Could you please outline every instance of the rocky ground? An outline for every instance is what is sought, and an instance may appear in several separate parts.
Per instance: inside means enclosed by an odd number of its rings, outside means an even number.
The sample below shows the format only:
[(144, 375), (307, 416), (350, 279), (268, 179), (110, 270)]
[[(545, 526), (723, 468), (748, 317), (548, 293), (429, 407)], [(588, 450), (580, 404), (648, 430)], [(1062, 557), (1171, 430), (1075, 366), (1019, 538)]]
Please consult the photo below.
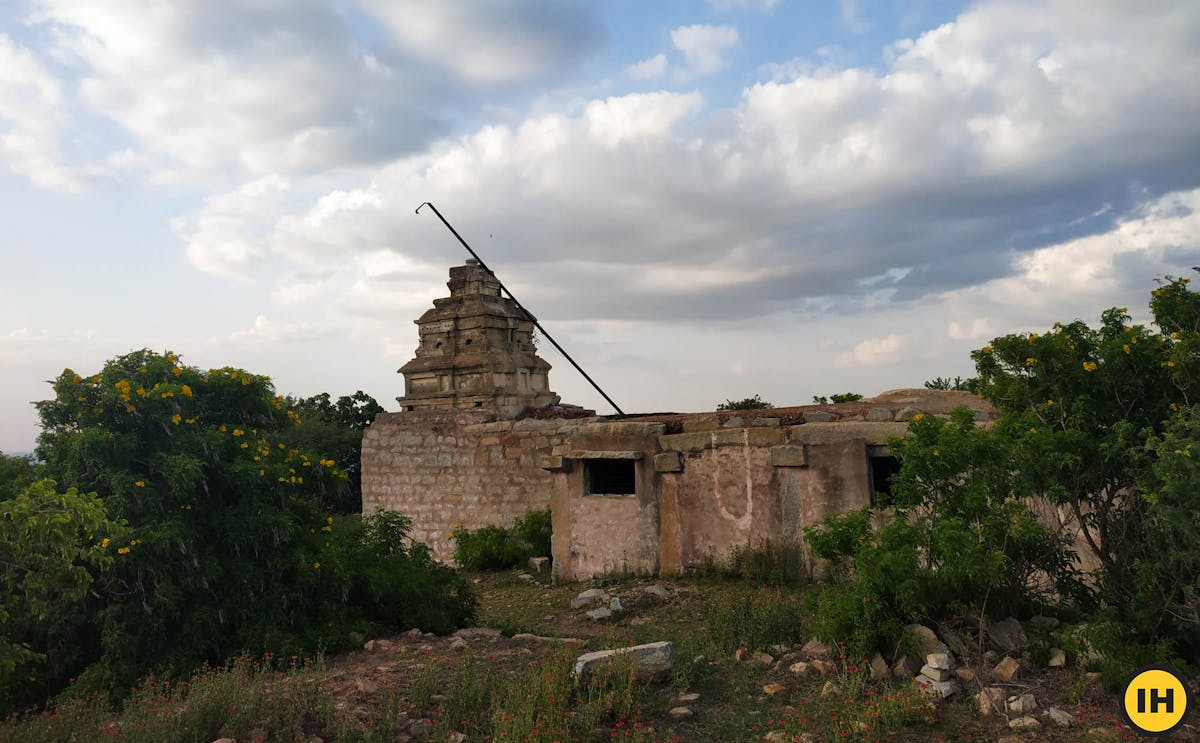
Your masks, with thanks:
[[(1040, 647), (1031, 637), (1045, 637), (1050, 627), (1007, 620), (982, 626), (968, 618), (937, 627), (911, 626), (904, 656), (854, 661), (816, 641), (739, 649), (733, 653), (700, 652), (711, 607), (731, 592), (757, 590), (722, 582), (629, 580), (603, 587), (553, 586), (533, 576), (509, 574), (476, 578), (481, 598), (481, 626), (443, 637), (413, 632), (367, 641), (362, 651), (327, 660), (328, 681), (343, 708), (364, 719), (379, 715), (381, 700), (388, 699), (388, 713), (406, 718), (402, 739), (427, 740), (438, 704), (445, 699), (456, 667), (473, 662), (481, 673), (514, 675), (553, 652), (583, 653), (661, 641), (671, 642), (675, 673), (657, 671), (645, 692), (643, 717), (664, 740), (831, 740), (828, 714), (851, 709), (856, 693), (870, 697), (915, 688), (935, 702), (937, 723), (906, 726), (883, 740), (1114, 741), (1135, 738), (1122, 720), (1116, 695), (1102, 686), (1097, 676), (1067, 658), (1085, 659), (1087, 649)], [(1200, 740), (1200, 719), (1194, 711), (1188, 724), (1169, 740)], [(618, 737), (620, 720), (609, 730), (597, 730), (597, 737)], [(848, 737), (875, 740), (869, 729)]]

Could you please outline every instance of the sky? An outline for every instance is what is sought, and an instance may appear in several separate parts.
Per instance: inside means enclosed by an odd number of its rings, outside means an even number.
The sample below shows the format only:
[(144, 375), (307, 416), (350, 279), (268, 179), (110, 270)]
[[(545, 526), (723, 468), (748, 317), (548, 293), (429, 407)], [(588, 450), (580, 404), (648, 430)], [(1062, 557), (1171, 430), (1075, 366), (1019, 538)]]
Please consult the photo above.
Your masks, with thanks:
[[(1195, 1), (898, 2), (754, 0), (349, 0), (0, 0), (0, 452), (32, 451), (38, 430), (32, 402), (51, 396), (49, 381), (65, 368), (92, 375), (106, 360), (140, 348), (171, 350), (202, 369), (230, 365), (271, 376), (283, 395), (370, 393), (392, 411), (404, 385), (397, 371), (417, 347), (416, 318), (446, 291), (447, 269), (468, 256), (421, 202), (432, 201), (552, 334), (627, 412), (710, 410), (725, 399), (758, 395), (780, 406), (848, 390), (868, 395), (973, 371), (968, 353), (999, 334), (1044, 329), (1056, 320), (1097, 322), (1103, 308), (1125, 305), (1142, 322), (1156, 277), (1189, 275), (1200, 256), (1200, 12)], [(612, 412), (565, 360), (543, 343), (552, 387), (565, 401)]]

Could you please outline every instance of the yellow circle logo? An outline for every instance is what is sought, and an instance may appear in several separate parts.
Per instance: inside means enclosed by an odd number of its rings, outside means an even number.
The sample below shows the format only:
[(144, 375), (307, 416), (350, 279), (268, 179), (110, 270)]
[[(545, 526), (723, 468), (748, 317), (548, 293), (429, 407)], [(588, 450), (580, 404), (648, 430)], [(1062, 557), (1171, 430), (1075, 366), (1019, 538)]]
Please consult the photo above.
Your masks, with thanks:
[(1142, 669), (1125, 685), (1122, 709), (1127, 720), (1133, 728), (1145, 734), (1158, 735), (1169, 733), (1183, 722), (1187, 714), (1191, 701), (1187, 687), (1180, 676), (1171, 670), (1160, 667)]

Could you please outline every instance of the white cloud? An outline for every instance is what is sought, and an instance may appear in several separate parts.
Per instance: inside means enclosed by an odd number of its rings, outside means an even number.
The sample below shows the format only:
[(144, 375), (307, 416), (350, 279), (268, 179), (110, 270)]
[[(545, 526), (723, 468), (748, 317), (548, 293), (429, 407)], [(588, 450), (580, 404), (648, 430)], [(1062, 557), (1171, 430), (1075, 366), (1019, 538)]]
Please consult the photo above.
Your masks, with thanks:
[(862, 365), (872, 366), (884, 364), (896, 361), (900, 356), (905, 344), (905, 338), (898, 334), (890, 334), (886, 336), (865, 339), (856, 345), (850, 352), (839, 355), (835, 364), (839, 366)]
[(172, 227), (187, 241), (186, 256), (198, 269), (239, 279), (250, 279), (251, 271), (271, 255), (269, 242), (265, 235), (273, 227), (271, 216), (279, 213), (290, 185), (286, 179), (272, 175), (251, 181), (232, 192), (209, 197), (202, 208), (193, 214), (174, 220)]
[[(301, 342), (311, 342), (333, 337), (338, 334), (337, 329), (327, 324), (297, 323), (279, 323), (260, 313), (255, 319), (253, 326), (248, 329), (231, 333), (228, 337), (228, 342), (245, 345), (271, 344)], [(213, 339), (211, 343), (220, 344), (226, 341), (222, 339)]]
[(858, 34), (864, 33), (870, 28), (870, 24), (865, 17), (862, 9), (858, 0), (838, 0), (840, 16), (843, 24), (853, 33)]
[(660, 53), (654, 56), (638, 62), (628, 67), (627, 72), (630, 77), (637, 80), (646, 80), (659, 77), (666, 71), (667, 65), (667, 59), (665, 55)]
[(979, 317), (968, 322), (950, 321), (947, 330), (947, 336), (953, 340), (979, 340), (994, 336), (997, 331), (992, 325), (987, 317)]
[(40, 187), (56, 191), (75, 192), (82, 188), (82, 183), (74, 172), (64, 164), (57, 140), (60, 124), (63, 118), (64, 95), (58, 79), (49, 72), (33, 52), (0, 32), (0, 162)]
[(694, 75), (701, 76), (713, 73), (728, 66), (729, 62), (725, 55), (736, 47), (740, 41), (737, 28), (727, 25), (711, 25), (697, 24), (678, 27), (671, 31), (671, 39), (673, 44), (684, 56), (689, 66), (689, 72)]

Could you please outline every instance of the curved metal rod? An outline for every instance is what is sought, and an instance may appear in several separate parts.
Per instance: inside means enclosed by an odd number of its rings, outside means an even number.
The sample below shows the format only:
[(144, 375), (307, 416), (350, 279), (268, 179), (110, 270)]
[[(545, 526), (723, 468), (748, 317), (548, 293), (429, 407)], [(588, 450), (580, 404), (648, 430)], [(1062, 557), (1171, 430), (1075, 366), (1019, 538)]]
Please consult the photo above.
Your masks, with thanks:
[(429, 206), (435, 214), (486, 272), (495, 278), (501, 290), (506, 293), (516, 306), (585, 379), (613, 408), (622, 418), (626, 415), (621, 409), (542, 326), (501, 281), (432, 203), (427, 201), (418, 206), (415, 213), (419, 214), (422, 207)]

